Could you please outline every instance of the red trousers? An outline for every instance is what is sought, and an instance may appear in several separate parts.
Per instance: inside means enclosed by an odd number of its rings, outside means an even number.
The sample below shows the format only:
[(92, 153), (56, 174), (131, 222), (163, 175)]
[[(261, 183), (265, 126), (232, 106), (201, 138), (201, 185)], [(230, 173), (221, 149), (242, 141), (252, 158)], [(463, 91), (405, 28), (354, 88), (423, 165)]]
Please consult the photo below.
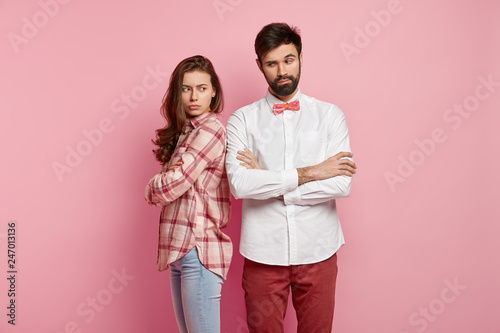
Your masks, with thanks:
[(251, 333), (277, 333), (284, 332), (283, 321), (287, 309), (289, 291), (292, 290), (292, 299), (298, 322), (297, 333), (330, 333), (332, 329), (335, 298), (335, 291), (337, 272), (337, 258), (336, 254), (330, 258), (318, 263), (302, 265), (280, 266), (261, 264), (245, 259), (242, 283), (245, 295), (248, 328)]

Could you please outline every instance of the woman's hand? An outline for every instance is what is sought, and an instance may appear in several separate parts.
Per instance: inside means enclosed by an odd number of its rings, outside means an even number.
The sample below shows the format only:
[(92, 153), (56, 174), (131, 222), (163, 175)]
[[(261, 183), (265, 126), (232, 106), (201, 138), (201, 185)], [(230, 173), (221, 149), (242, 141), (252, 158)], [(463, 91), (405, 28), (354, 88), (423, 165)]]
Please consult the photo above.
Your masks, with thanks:
[(172, 164), (168, 169), (168, 171), (170, 170), (174, 170), (174, 169), (179, 167), (184, 163), (181, 158), (180, 160), (179, 158), (179, 160)]

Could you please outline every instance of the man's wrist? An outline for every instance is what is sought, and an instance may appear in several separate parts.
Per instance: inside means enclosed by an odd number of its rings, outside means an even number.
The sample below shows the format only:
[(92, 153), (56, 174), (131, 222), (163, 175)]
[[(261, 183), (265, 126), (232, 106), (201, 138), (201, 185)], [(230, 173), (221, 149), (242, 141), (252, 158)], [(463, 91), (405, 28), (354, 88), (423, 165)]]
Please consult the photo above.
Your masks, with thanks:
[(298, 184), (301, 185), (310, 181), (315, 180), (313, 176), (313, 172), (312, 172), (314, 167), (306, 167), (302, 168), (298, 168), (297, 170), (298, 178)]

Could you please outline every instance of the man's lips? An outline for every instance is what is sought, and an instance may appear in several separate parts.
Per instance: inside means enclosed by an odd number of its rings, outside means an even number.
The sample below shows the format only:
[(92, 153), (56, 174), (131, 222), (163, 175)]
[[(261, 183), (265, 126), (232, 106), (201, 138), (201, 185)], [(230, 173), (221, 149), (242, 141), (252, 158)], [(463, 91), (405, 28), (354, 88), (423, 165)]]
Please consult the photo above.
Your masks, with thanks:
[(279, 84), (281, 85), (286, 84), (290, 82), (292, 82), (288, 79), (282, 79), (284, 80), (279, 80), (278, 83)]

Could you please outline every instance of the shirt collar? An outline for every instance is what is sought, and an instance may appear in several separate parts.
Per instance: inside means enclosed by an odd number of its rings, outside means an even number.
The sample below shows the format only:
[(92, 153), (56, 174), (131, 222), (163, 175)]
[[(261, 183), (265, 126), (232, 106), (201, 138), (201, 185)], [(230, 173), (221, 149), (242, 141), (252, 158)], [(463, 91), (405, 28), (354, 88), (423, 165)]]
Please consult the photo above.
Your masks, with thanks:
[[(285, 103), (276, 97), (268, 90), (265, 98), (271, 110), (272, 111), (274, 104), (277, 103), (283, 104)], [(296, 93), (288, 102), (290, 102), (296, 100), (300, 100), (300, 99), (302, 95), (299, 88)]]
[(216, 114), (212, 112), (208, 112), (203, 114), (202, 114), (195, 117), (188, 118), (189, 122), (188, 122), (193, 128), (197, 128), (199, 126), (212, 119), (213, 118), (217, 118), (217, 114)]

